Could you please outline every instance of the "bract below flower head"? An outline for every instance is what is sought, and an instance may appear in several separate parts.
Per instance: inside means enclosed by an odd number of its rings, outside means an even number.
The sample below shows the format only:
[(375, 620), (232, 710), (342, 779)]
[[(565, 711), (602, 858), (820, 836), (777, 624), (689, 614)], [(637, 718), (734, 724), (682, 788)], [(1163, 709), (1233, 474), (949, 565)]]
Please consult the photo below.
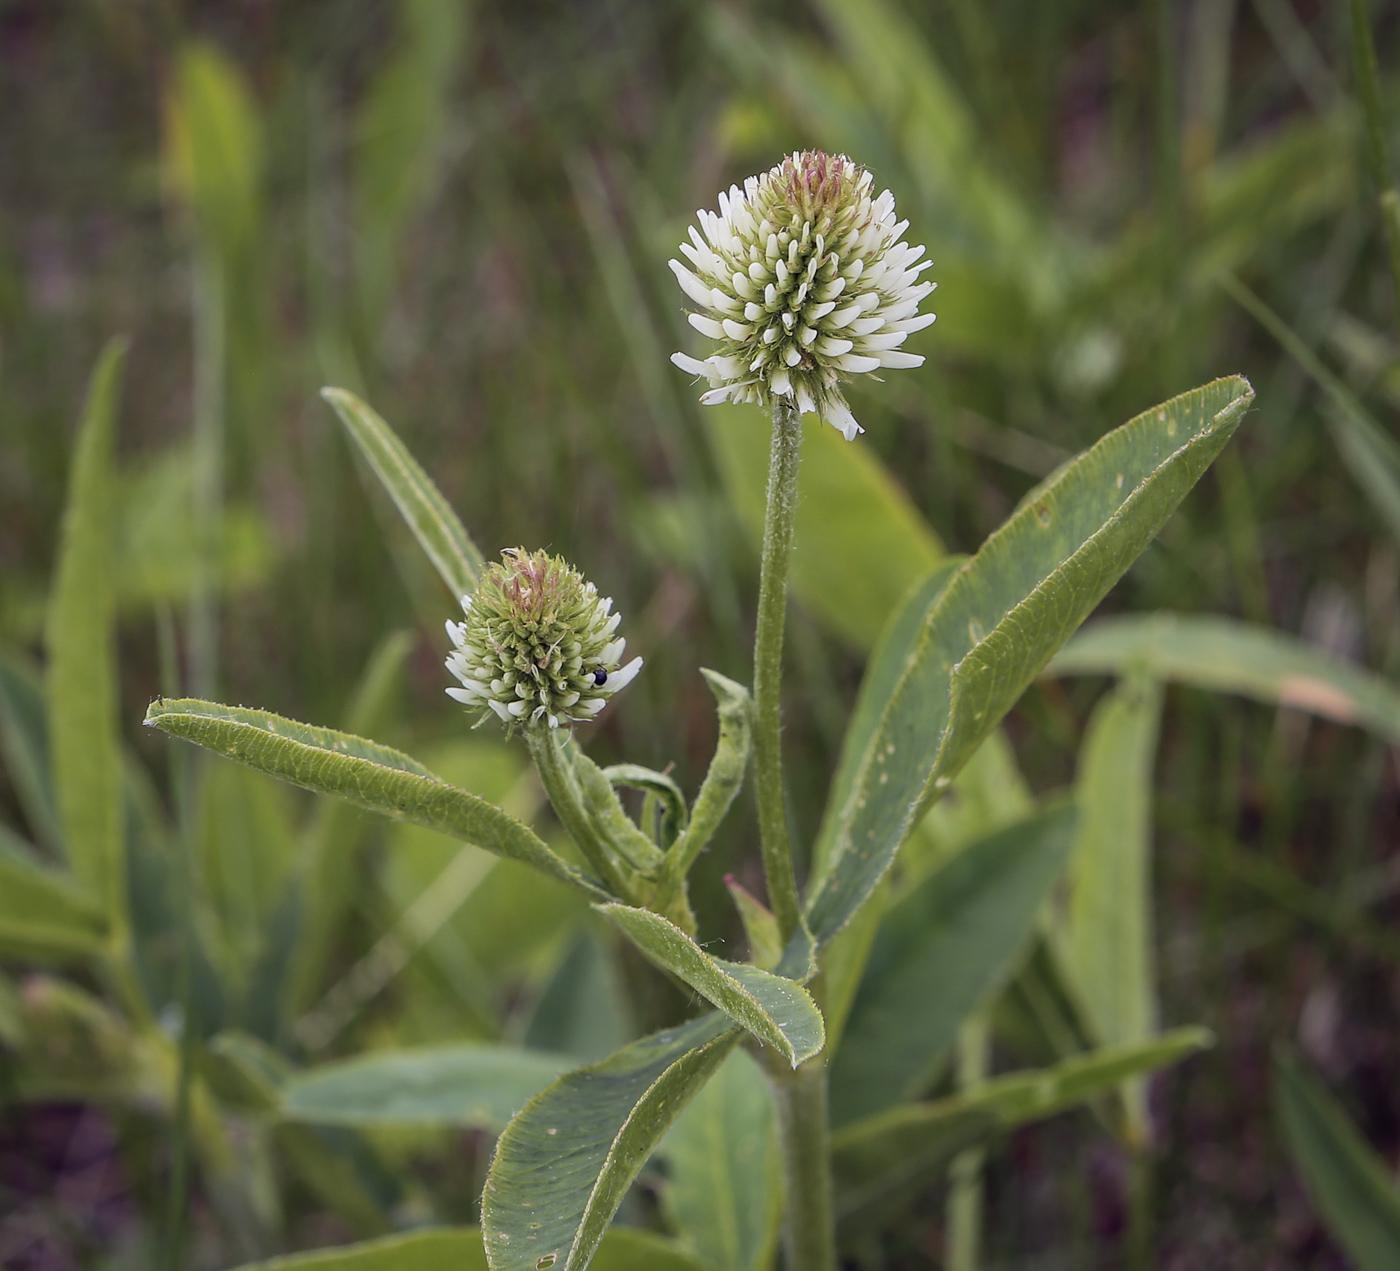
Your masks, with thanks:
[(803, 413), (816, 412), (850, 439), (863, 430), (852, 415), (840, 387), (850, 376), (885, 368), (917, 367), (925, 358), (900, 349), (909, 334), (934, 322), (934, 314), (918, 314), (919, 303), (936, 285), (918, 278), (931, 262), (919, 262), (925, 249), (900, 242), (909, 222), (895, 220), (893, 195), (887, 191), (872, 199), (872, 175), (845, 157), (813, 151), (792, 154), (766, 173), (720, 195), (718, 213), (701, 211), (681, 251), (690, 263), (669, 262), (684, 292), (700, 309), (688, 315), (692, 327), (720, 343), (712, 355), (702, 360), (678, 352), (671, 357), (677, 366), (710, 382), (701, 403), (736, 401), (771, 407), (781, 400)]
[(626, 640), (614, 636), (621, 616), (612, 612), (612, 600), (598, 597), (596, 588), (560, 557), (507, 548), (500, 562), (487, 566), (473, 595), (461, 598), (465, 620), (445, 624), (454, 647), (445, 664), (462, 685), (445, 690), (462, 704), (494, 713), (509, 729), (517, 725), (557, 728), (561, 722), (583, 722), (596, 716), (613, 694), (631, 682), (643, 664), (640, 656), (621, 666)]

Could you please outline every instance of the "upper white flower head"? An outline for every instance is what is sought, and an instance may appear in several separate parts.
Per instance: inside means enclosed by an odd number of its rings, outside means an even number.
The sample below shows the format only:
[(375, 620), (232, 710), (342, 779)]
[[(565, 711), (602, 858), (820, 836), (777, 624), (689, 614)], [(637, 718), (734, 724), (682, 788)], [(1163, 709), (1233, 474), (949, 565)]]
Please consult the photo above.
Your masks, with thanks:
[(627, 641), (614, 635), (621, 616), (612, 612), (612, 600), (599, 597), (595, 588), (561, 558), (511, 548), (485, 569), (473, 595), (462, 599), (465, 621), (445, 624), (454, 647), (445, 664), (462, 685), (445, 691), (466, 706), (494, 712), (510, 729), (517, 725), (557, 728), (561, 721), (585, 721), (598, 714), (611, 696), (632, 681), (643, 663), (639, 656), (620, 666)]
[(931, 262), (919, 263), (925, 249), (900, 242), (909, 222), (895, 220), (893, 195), (887, 191), (872, 199), (872, 175), (845, 157), (810, 151), (792, 154), (776, 167), (719, 196), (720, 212), (697, 212), (703, 236), (692, 226), (689, 241), (679, 246), (692, 268), (673, 259), (669, 263), (684, 291), (702, 310), (688, 314), (691, 326), (721, 343), (704, 361), (678, 352), (671, 359), (679, 368), (707, 379), (712, 387), (700, 399), (706, 405), (728, 400), (771, 406), (780, 398), (804, 413), (815, 412), (852, 440), (860, 431), (839, 387), (851, 374), (921, 365), (925, 358), (899, 350), (908, 335), (932, 323), (935, 315), (917, 313), (919, 303), (936, 285), (918, 278)]

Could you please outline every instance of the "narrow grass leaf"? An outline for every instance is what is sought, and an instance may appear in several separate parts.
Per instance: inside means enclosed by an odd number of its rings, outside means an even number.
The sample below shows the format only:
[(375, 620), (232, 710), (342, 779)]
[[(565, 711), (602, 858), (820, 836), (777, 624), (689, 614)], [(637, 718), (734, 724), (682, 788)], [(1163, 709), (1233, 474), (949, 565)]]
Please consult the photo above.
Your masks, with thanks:
[[(238, 1271), (487, 1271), (488, 1266), (481, 1231), (477, 1228), (447, 1228), (393, 1235), (349, 1245), (283, 1256), (242, 1266)], [(641, 1229), (615, 1228), (607, 1233), (591, 1264), (594, 1271), (712, 1271), (671, 1241)]]
[[(810, 415), (805, 423), (799, 479), (801, 499), (798, 506), (791, 571), (793, 592), (836, 634), (858, 651), (870, 648), (910, 585), (926, 575), (943, 555), (942, 545), (902, 488), (864, 444), (852, 444)], [(704, 411), (711, 444), (729, 497), (753, 543), (761, 542), (769, 429), (751, 407), (713, 406)]]
[(628, 1187), (685, 1106), (729, 1054), (742, 1034), (723, 1014), (713, 1014), (637, 1041), (600, 1063), (564, 1075), (514, 1117), (498, 1141), (482, 1200), (483, 1227), (491, 1271), (580, 1271), (589, 1264)]
[(1107, 618), (1082, 629), (1056, 656), (1044, 672), (1048, 675), (1106, 674), (1123, 675), (1135, 671), (1158, 678), (1216, 691), (1240, 694), (1266, 703), (1307, 711), (1335, 721), (1365, 727), (1393, 742), (1400, 742), (1400, 691), (1388, 680), (1291, 635), (1224, 617), (1160, 613)]
[(830, 939), (869, 897), (912, 828), (1027, 686), (1145, 548), (1232, 435), (1254, 394), (1246, 380), (1230, 376), (1156, 406), (1108, 435), (1029, 494), (1015, 513), (957, 573), (926, 614), (921, 635), (865, 752), (861, 773), (838, 816), (831, 852), (808, 902), (809, 922), (820, 943)]
[(115, 926), (124, 926), (123, 804), (114, 637), (113, 548), (115, 526), (114, 463), (117, 407), (125, 345), (114, 341), (103, 350), (93, 373), (73, 455), (55, 579), (46, 620), (45, 639), (48, 655), (46, 686), (54, 793), (66, 851), (75, 876), (96, 898)]
[[(1069, 894), (1062, 938), (1065, 960), (1095, 1035), (1104, 1046), (1138, 1042), (1156, 1030), (1157, 1009), (1151, 927), (1151, 795), (1162, 695), (1157, 682), (1134, 678), (1124, 682), (1095, 708), (1082, 749), (1076, 794), (1080, 820), (1069, 867)], [(1150, 1132), (1145, 1086), (1139, 1081), (1123, 1088), (1128, 1134), (1135, 1144), (1143, 1145)]]
[(780, 1178), (773, 1103), (767, 1084), (755, 1060), (743, 1050), (735, 1050), (692, 1101), (663, 1142), (660, 1151), (667, 1163), (667, 1181), (661, 1198), (677, 1232), (702, 1260), (718, 1271), (768, 1271), (776, 1251), (781, 1202)]
[(1285, 1059), (1275, 1064), (1273, 1096), (1288, 1147), (1330, 1232), (1354, 1259), (1359, 1271), (1391, 1271), (1400, 1264), (1400, 1201), (1393, 1175), (1381, 1157), (1365, 1143), (1336, 1101), (1296, 1061)]
[(83, 893), (69, 877), (41, 865), (36, 857), (0, 826), (0, 949), (11, 957), (41, 961), (93, 958), (103, 951), (108, 933), (104, 916), (91, 897)]
[(5, 762), (6, 774), (25, 817), (32, 837), (56, 855), (64, 854), (59, 816), (53, 787), (47, 707), (43, 680), (26, 661), (7, 652), (0, 652), (0, 754)]
[(361, 1126), (402, 1124), (468, 1126), (499, 1132), (526, 1103), (574, 1064), (568, 1057), (506, 1045), (466, 1044), (369, 1053), (349, 1060), (324, 1065), (292, 1075), (281, 1088), (280, 1114), (287, 1119), (326, 1124)]
[(398, 508), (402, 516), (456, 601), (472, 593), (483, 566), (483, 557), (440, 492), (389, 426), (362, 400), (341, 388), (324, 388), (321, 396), (332, 406)]
[(767, 1045), (775, 1047), (793, 1067), (820, 1051), (824, 1038), (822, 1015), (804, 988), (793, 981), (754, 966), (713, 959), (676, 925), (655, 913), (618, 904), (607, 904), (594, 907), (658, 965), (671, 972)]
[(846, 1213), (936, 1173), (961, 1148), (1109, 1094), (1123, 1082), (1178, 1062), (1213, 1043), (1211, 1033), (1201, 1028), (1182, 1028), (1129, 1045), (1099, 1049), (1047, 1068), (1009, 1074), (981, 1083), (973, 1089), (938, 1101), (900, 1105), (837, 1130), (832, 1139), (833, 1168), (842, 1191), (841, 1208)]
[(832, 1066), (830, 1102), (833, 1125), (845, 1124), (921, 1094), (936, 1074), (964, 1021), (1007, 980), (1028, 945), (1038, 912), (1067, 861), (1075, 833), (1075, 808), (1065, 803), (992, 834), (966, 848), (887, 911)]
[(1375, 419), (1350, 389), (1323, 364), (1305, 342), (1251, 290), (1230, 275), (1223, 275), (1220, 282), (1227, 292), (1266, 329), (1309, 376), (1323, 389), (1329, 407), (1328, 418), (1340, 456), (1388, 526), (1393, 537), (1400, 541), (1400, 445)]
[(367, 810), (408, 821), (473, 844), (493, 854), (521, 861), (598, 899), (607, 898), (604, 888), (553, 853), (530, 829), (480, 797), (441, 781), (411, 757), (368, 740), (328, 729), (297, 723), (267, 712), (190, 699), (160, 699), (148, 708), (146, 724), (200, 745), (254, 769), (318, 793), (334, 795)]

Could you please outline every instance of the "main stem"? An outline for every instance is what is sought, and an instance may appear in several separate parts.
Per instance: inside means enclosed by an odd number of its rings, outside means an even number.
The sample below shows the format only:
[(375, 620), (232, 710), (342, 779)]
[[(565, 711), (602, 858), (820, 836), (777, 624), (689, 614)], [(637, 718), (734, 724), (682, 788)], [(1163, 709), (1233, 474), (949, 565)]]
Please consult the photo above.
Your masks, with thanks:
[(788, 571), (793, 542), (801, 436), (800, 416), (794, 408), (777, 402), (774, 408), (754, 656), (754, 733), (755, 783), (763, 863), (769, 902), (786, 941), (800, 924), (800, 911), (789, 842), (783, 786), (781, 750), (781, 682)]
[(770, 1073), (770, 1083), (775, 1097), (785, 1195), (784, 1226), (784, 1252), (787, 1271), (836, 1271), (835, 1228), (830, 1165), (830, 1140), (827, 1101), (828, 1079), (825, 1057), (820, 1055), (794, 1070)]

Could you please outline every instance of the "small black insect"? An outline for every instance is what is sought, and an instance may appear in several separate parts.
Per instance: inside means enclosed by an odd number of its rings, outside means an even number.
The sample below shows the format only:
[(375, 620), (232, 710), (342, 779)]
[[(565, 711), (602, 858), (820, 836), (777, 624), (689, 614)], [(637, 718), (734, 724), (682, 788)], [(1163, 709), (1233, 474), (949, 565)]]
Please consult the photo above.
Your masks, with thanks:
[(596, 686), (601, 686), (606, 683), (607, 678), (607, 674), (606, 670), (600, 669), (594, 673), (594, 682)]

